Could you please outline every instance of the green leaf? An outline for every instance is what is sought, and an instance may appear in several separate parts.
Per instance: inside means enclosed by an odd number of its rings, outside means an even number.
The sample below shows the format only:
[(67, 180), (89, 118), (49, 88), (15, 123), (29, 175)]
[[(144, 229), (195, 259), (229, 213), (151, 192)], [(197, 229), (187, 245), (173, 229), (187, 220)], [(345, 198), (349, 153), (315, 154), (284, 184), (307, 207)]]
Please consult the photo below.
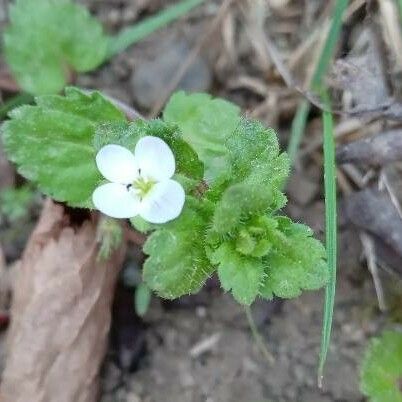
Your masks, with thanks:
[[(332, 112), (323, 112), (324, 177), (325, 209), (325, 219), (326, 245), (329, 274), (329, 280), (326, 287), (321, 342), (318, 371), (318, 384), (322, 383), (325, 362), (330, 345), (335, 298), (336, 287), (337, 255), (337, 196), (336, 183), (337, 179), (335, 153), (334, 126)], [(324, 93), (322, 99), (329, 110), (331, 107), (328, 94)]]
[(134, 152), (136, 145), (138, 141), (144, 134), (139, 130), (137, 130), (137, 126), (130, 123), (126, 121), (120, 121), (116, 122), (108, 122), (97, 126), (94, 138), (93, 145), (97, 153), (102, 147), (103, 147), (109, 144), (114, 144), (122, 146)]
[(148, 222), (138, 215), (137, 216), (130, 218), (130, 222), (135, 229), (141, 233), (147, 233), (155, 229), (155, 225)]
[(134, 152), (135, 146), (137, 142), (141, 137), (148, 136), (155, 136), (161, 138), (168, 144), (175, 156), (176, 162), (176, 174), (199, 181), (202, 179), (204, 168), (195, 151), (182, 139), (182, 135), (178, 127), (173, 124), (169, 124), (157, 119), (148, 121), (138, 119), (130, 123), (126, 122), (108, 123), (98, 127), (96, 133), (94, 140), (94, 146), (97, 151), (105, 145), (113, 143), (123, 146)]
[(260, 122), (244, 119), (242, 119), (233, 133), (228, 138), (226, 142), (226, 146), (229, 152), (229, 158), (232, 169), (232, 177), (239, 181), (245, 181), (255, 184), (269, 184), (272, 189), (281, 189), (289, 173), (289, 160), (285, 153), (280, 153), (279, 146), (276, 134), (274, 130), (270, 128), (265, 128)]
[(102, 26), (96, 19), (92, 18), (84, 7), (67, 0), (16, 0), (10, 8), (10, 23), (4, 34), (4, 49), (7, 62), (21, 87), (26, 91), (35, 94), (45, 94), (58, 92), (65, 86), (70, 68), (79, 72), (89, 71), (97, 67), (104, 61), (108, 42), (107, 38), (103, 33)]
[(217, 203), (212, 223), (212, 229), (218, 233), (223, 234), (231, 232), (240, 226), (246, 219), (255, 214), (261, 214), (268, 210), (272, 202), (272, 192), (270, 187), (262, 185), (260, 186), (250, 184), (240, 183), (228, 188), (224, 193), (221, 200)]
[(25, 185), (18, 188), (10, 187), (4, 189), (0, 191), (0, 217), (6, 218), (9, 222), (13, 223), (17, 221), (22, 220), (29, 218), (30, 214), (30, 210), (33, 203), (35, 199), (35, 192), (29, 185)]
[(247, 257), (238, 253), (230, 242), (225, 242), (213, 253), (211, 259), (213, 263), (218, 265), (218, 273), (221, 284), (224, 290), (231, 291), (235, 299), (240, 303), (245, 305), (249, 305), (254, 301), (258, 294), (263, 281), (264, 269), (261, 259)]
[(3, 124), (2, 129), (4, 145), (9, 158), (16, 163), (20, 174), (38, 184), (41, 191), (58, 201), (65, 202), (72, 206), (83, 207), (92, 207), (91, 194), (102, 179), (95, 163), (96, 152), (92, 144), (97, 125), (107, 121), (120, 121), (125, 119), (124, 115), (107, 100), (95, 91), (89, 95), (70, 87), (66, 92), (66, 96), (50, 95), (37, 98), (37, 106), (23, 106), (13, 110), (10, 114), (11, 119)]
[(253, 252), (256, 246), (256, 241), (252, 235), (245, 229), (240, 230), (240, 231), (236, 240), (236, 251), (237, 251), (242, 254), (247, 255), (251, 255)]
[(312, 290), (321, 288), (328, 282), (328, 269), (325, 260), (325, 250), (323, 246), (319, 241), (312, 237), (312, 230), (304, 225), (293, 223), (290, 219), (283, 217), (277, 217), (278, 227), (272, 228), (268, 236), (273, 245), (268, 255), (264, 258), (265, 272), (266, 276), (260, 292), (269, 296), (273, 294), (285, 298), (292, 298), (300, 295), (302, 290)]
[(166, 106), (163, 115), (164, 120), (178, 125), (183, 133), (184, 138), (195, 150), (206, 167), (205, 177), (208, 182), (213, 181), (227, 169), (227, 150), (225, 146), (225, 140), (235, 129), (239, 122), (240, 118), (240, 109), (234, 104), (218, 98), (212, 98), (209, 94), (198, 93), (190, 94), (180, 91), (173, 95)]
[(152, 292), (146, 284), (142, 282), (137, 287), (135, 291), (135, 296), (134, 300), (135, 304), (135, 310), (137, 314), (141, 317), (143, 317), (146, 313), (148, 311), (152, 296)]
[(394, 331), (385, 331), (381, 337), (372, 339), (365, 353), (361, 368), (360, 389), (368, 397), (371, 402), (402, 402), (402, 333)]
[(206, 280), (213, 272), (214, 268), (210, 263), (205, 253), (204, 242), (206, 224), (196, 209), (196, 201), (187, 196), (185, 207), (179, 218), (163, 226), (151, 234), (144, 246), (143, 251), (149, 256), (144, 265), (143, 272), (144, 280), (150, 288), (162, 297), (170, 299), (197, 292), (203, 285)]
[(121, 246), (123, 238), (123, 230), (122, 226), (118, 220), (104, 216), (102, 216), (98, 225), (97, 234), (97, 240), (100, 245), (98, 253), (98, 260), (103, 261), (107, 260), (112, 254), (115, 251)]

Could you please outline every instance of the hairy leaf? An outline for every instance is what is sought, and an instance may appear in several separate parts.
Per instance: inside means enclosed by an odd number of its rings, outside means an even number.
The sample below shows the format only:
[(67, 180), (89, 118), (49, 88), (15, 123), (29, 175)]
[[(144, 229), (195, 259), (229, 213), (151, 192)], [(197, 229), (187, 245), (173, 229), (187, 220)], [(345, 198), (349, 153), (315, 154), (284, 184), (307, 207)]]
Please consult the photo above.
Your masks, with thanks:
[(206, 224), (194, 207), (195, 200), (187, 198), (184, 210), (179, 218), (163, 226), (151, 234), (144, 246), (144, 252), (149, 255), (144, 265), (143, 272), (144, 280), (151, 289), (161, 296), (170, 299), (197, 292), (214, 270), (206, 255), (204, 245), (204, 236)]
[(277, 217), (277, 227), (270, 230), (268, 237), (273, 245), (271, 250), (264, 259), (265, 270), (266, 276), (260, 293), (270, 298), (274, 294), (280, 297), (287, 298), (295, 297), (300, 295), (302, 290), (311, 290), (320, 288), (325, 285), (328, 279), (328, 271), (325, 259), (325, 250), (323, 246), (319, 241), (312, 237), (312, 233), (311, 229), (304, 225), (293, 223), (290, 219), (283, 217)]
[(368, 397), (371, 402), (402, 402), (402, 391), (401, 387), (402, 381), (402, 333), (394, 331), (385, 331), (381, 337), (372, 339), (366, 351), (361, 368), (361, 375), (360, 386), (363, 393)]
[(16, 0), (10, 8), (10, 24), (4, 33), (4, 48), (6, 59), (19, 84), (25, 91), (35, 94), (42, 94), (55, 93), (61, 90), (65, 85), (70, 68), (79, 72), (91, 71), (104, 61), (108, 41), (107, 37), (103, 34), (102, 27), (96, 19), (92, 18), (84, 7), (67, 0)]
[(107, 121), (121, 121), (126, 119), (123, 114), (97, 92), (88, 95), (74, 88), (67, 88), (65, 97), (56, 95), (49, 95), (38, 98), (36, 106), (23, 106), (13, 110), (10, 114), (11, 119), (2, 126), (3, 141), (9, 158), (17, 164), (19, 173), (36, 183), (43, 192), (58, 201), (67, 202), (70, 206), (88, 207), (92, 206), (91, 195), (101, 178), (95, 163), (95, 156), (96, 152), (92, 144), (97, 125)]
[(222, 287), (227, 291), (231, 291), (235, 299), (240, 303), (245, 305), (249, 305), (254, 301), (258, 294), (263, 280), (264, 272), (264, 268), (261, 259), (249, 257), (239, 254), (231, 243), (225, 241), (212, 255), (212, 262), (218, 265), (218, 274)]
[(110, 144), (117, 144), (125, 147), (134, 152), (135, 146), (137, 142), (141, 137), (148, 136), (156, 136), (164, 140), (169, 146), (175, 155), (176, 165), (176, 173), (198, 181), (202, 179), (204, 168), (196, 153), (187, 142), (182, 139), (182, 135), (177, 125), (166, 123), (160, 120), (153, 120), (147, 121), (139, 119), (130, 123), (126, 122), (108, 123), (98, 127), (94, 140), (94, 147), (98, 150), (105, 145)]
[(272, 188), (281, 188), (289, 173), (289, 163), (287, 155), (284, 153), (280, 154), (278, 141), (274, 129), (264, 127), (260, 122), (244, 119), (242, 119), (233, 133), (227, 138), (226, 147), (228, 148), (230, 161), (232, 168), (232, 175), (239, 180), (247, 180), (253, 183), (267, 183), (271, 184)]
[(269, 186), (259, 186), (250, 184), (240, 183), (229, 187), (224, 193), (221, 200), (217, 203), (212, 224), (212, 229), (221, 234), (228, 233), (239, 227), (244, 220), (255, 214), (262, 213), (268, 210), (272, 202), (272, 192)]
[(286, 153), (280, 153), (279, 146), (276, 134), (274, 130), (270, 128), (265, 128), (260, 122), (244, 119), (243, 118), (235, 130), (227, 139), (226, 144), (229, 154), (229, 158), (231, 169), (231, 177), (232, 181), (239, 181), (257, 185), (267, 185), (271, 188), (273, 200), (273, 208), (278, 209), (282, 208), (286, 203), (286, 198), (282, 192), (283, 185), (289, 173), (289, 160)]
[(225, 146), (225, 140), (235, 129), (239, 122), (240, 118), (240, 109), (234, 104), (218, 98), (212, 98), (210, 95), (201, 93), (187, 94), (181, 91), (174, 94), (166, 106), (163, 115), (164, 120), (178, 125), (183, 133), (184, 138), (196, 151), (206, 167), (205, 178), (209, 183), (215, 179), (227, 169), (227, 150)]

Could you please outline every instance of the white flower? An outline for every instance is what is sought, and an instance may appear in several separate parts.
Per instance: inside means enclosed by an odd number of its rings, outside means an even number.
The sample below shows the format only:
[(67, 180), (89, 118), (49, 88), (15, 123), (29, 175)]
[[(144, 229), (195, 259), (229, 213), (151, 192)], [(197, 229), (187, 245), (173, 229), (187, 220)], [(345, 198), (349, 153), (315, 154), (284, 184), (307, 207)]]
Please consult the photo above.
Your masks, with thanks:
[(96, 163), (100, 172), (110, 183), (104, 184), (95, 189), (92, 199), (95, 207), (106, 215), (116, 218), (129, 218), (139, 215), (148, 222), (155, 223), (165, 223), (178, 217), (182, 211), (185, 199), (185, 193), (182, 185), (171, 179), (175, 171), (175, 158), (169, 146), (158, 137), (147, 136), (140, 139), (135, 148), (134, 154), (129, 150), (119, 145), (105, 145), (98, 153), (96, 157)]

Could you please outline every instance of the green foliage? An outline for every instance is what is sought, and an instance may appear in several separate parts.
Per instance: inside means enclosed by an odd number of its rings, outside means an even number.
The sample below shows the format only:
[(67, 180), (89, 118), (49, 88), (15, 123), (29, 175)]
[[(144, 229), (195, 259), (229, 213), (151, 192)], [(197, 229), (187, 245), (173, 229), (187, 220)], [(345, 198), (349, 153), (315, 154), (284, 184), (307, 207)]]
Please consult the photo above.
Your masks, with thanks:
[(108, 50), (108, 57), (113, 56), (123, 51), (130, 46), (145, 38), (158, 29), (165, 27), (165, 26), (186, 14), (191, 10), (205, 1), (206, 0), (181, 0), (154, 15), (144, 19), (144, 20), (124, 29), (114, 37), (110, 38)]
[[(328, 272), (325, 261), (325, 249), (319, 241), (313, 238), (311, 230), (306, 226), (293, 223), (289, 218), (262, 213), (258, 213), (247, 216), (242, 215), (236, 225), (230, 227), (226, 233), (216, 231), (214, 224), (208, 234), (207, 241), (213, 251), (208, 251), (213, 263), (219, 265), (218, 273), (225, 290), (232, 289), (235, 299), (245, 304), (249, 304), (258, 296), (269, 299), (275, 295), (284, 298), (291, 298), (300, 295), (301, 291), (317, 289), (325, 285), (328, 279)], [(236, 283), (237, 287), (224, 285), (222, 278), (232, 278)], [(246, 287), (245, 275), (252, 275)], [(238, 275), (235, 275), (236, 266), (238, 270)], [(233, 261), (233, 265), (229, 265), (229, 261)], [(251, 270), (246, 274), (245, 269)], [(242, 295), (241, 290), (247, 293)]]
[[(87, 94), (70, 87), (64, 96), (50, 95), (37, 98), (35, 106), (24, 106), (16, 109), (10, 114), (11, 119), (3, 125), (3, 139), (8, 156), (17, 164), (19, 172), (36, 183), (41, 190), (55, 199), (79, 207), (92, 207), (91, 197), (94, 190), (103, 180), (96, 166), (95, 157), (100, 148), (108, 144), (119, 144), (134, 152), (137, 141), (144, 136), (156, 136), (164, 140), (171, 148), (176, 158), (176, 178), (186, 189), (186, 201), (183, 211), (177, 219), (162, 225), (149, 224), (139, 217), (131, 218), (132, 225), (149, 236), (143, 249), (148, 256), (143, 268), (143, 278), (146, 286), (160, 296), (171, 299), (197, 292), (211, 275), (217, 270), (223, 289), (231, 292), (239, 303), (249, 305), (258, 297), (271, 298), (275, 295), (282, 297), (296, 297), (302, 290), (316, 289), (326, 284), (328, 273), (323, 245), (312, 237), (312, 231), (304, 225), (293, 223), (290, 219), (279, 216), (279, 211), (287, 201), (281, 189), (288, 173), (289, 163), (286, 154), (281, 154), (274, 130), (264, 128), (261, 123), (239, 118), (237, 108), (229, 103), (200, 94), (190, 96), (180, 93), (173, 97), (170, 105), (165, 112), (165, 121), (159, 120), (127, 122), (123, 114), (98, 93)], [(122, 230), (116, 230), (116, 220), (105, 220), (99, 230), (100, 258), (106, 258), (120, 243)], [(225, 160), (225, 169), (215, 171), (214, 182), (208, 186), (204, 180), (204, 166), (189, 143), (204, 150), (220, 149), (217, 154), (209, 153), (205, 161), (207, 169), (214, 165), (216, 158)], [(145, 290), (139, 296), (144, 311)], [(183, 116), (179, 112), (179, 107), (184, 107)], [(175, 123), (175, 116), (184, 118)], [(214, 136), (209, 132), (216, 128)]]
[(93, 141), (93, 145), (97, 153), (104, 145), (113, 144), (122, 146), (127, 148), (134, 152), (135, 146), (137, 142), (141, 137), (142, 135), (140, 131), (136, 129), (137, 125), (130, 123), (126, 121), (119, 121), (115, 122), (108, 122), (100, 125), (96, 127), (95, 135)]
[(10, 222), (14, 222), (26, 218), (29, 214), (29, 209), (34, 199), (35, 194), (31, 187), (26, 185), (18, 188), (6, 188), (0, 192), (0, 215), (2, 216)]
[(59, 92), (65, 85), (68, 76), (73, 71), (83, 72), (93, 70), (104, 61), (108, 42), (107, 37), (103, 34), (101, 25), (96, 19), (92, 18), (84, 7), (67, 0), (17, 0), (10, 8), (10, 24), (4, 34), (4, 48), (6, 59), (19, 84), (24, 90), (33, 94), (46, 94)]
[(240, 183), (229, 187), (223, 194), (221, 200), (217, 203), (212, 223), (212, 229), (219, 234), (229, 233), (238, 228), (241, 223), (251, 215), (266, 212), (271, 204), (272, 200), (272, 195), (271, 188), (267, 186), (260, 186), (253, 184)]
[[(325, 261), (325, 251), (321, 243), (312, 237), (312, 231), (305, 226), (297, 224), (286, 218), (277, 215), (279, 210), (287, 201), (281, 190), (289, 171), (289, 161), (286, 154), (281, 154), (275, 132), (262, 126), (259, 122), (236, 118), (236, 125), (219, 140), (220, 156), (224, 155), (226, 165), (202, 197), (193, 200), (199, 207), (194, 210), (204, 222), (201, 231), (195, 230), (191, 236), (192, 223), (183, 221), (180, 230), (172, 229), (168, 233), (158, 230), (155, 237), (158, 241), (153, 250), (148, 249), (151, 261), (160, 258), (160, 250), (170, 249), (168, 256), (163, 254), (162, 261), (168, 260), (170, 255), (174, 255), (175, 266), (188, 275), (183, 266), (184, 261), (188, 269), (193, 263), (194, 257), (185, 262), (184, 255), (193, 256), (204, 262), (204, 271), (209, 265), (208, 275), (216, 269), (223, 289), (231, 292), (239, 303), (249, 305), (259, 296), (270, 299), (275, 295), (288, 298), (298, 296), (302, 290), (316, 289), (325, 285), (329, 276)], [(199, 133), (204, 142), (199, 142), (191, 136), (189, 140), (195, 148), (212, 150), (209, 139), (201, 130), (209, 126), (203, 123), (207, 116), (215, 116), (220, 113), (212, 110), (210, 97), (180, 93), (173, 97), (165, 112), (165, 118), (174, 123), (175, 117), (180, 119), (184, 133)], [(207, 275), (201, 275), (198, 281), (193, 280), (194, 287), (186, 286), (178, 291), (173, 286), (177, 286), (177, 281), (187, 283), (177, 277), (173, 284), (167, 283), (174, 276), (162, 264), (158, 270), (148, 271), (145, 277), (147, 282), (152, 289), (167, 287), (171, 297), (195, 291), (199, 288)], [(181, 242), (192, 245), (191, 251), (181, 250), (178, 246)], [(157, 276), (158, 284), (150, 283)], [(206, 165), (207, 170), (211, 161), (207, 158)], [(223, 122), (222, 115), (215, 119)], [(203, 270), (195, 269), (194, 274)], [(185, 108), (181, 115), (180, 108)], [(205, 148), (199, 148), (201, 143)], [(182, 229), (187, 224), (187, 230)]]
[(88, 95), (74, 88), (67, 88), (65, 97), (56, 95), (48, 95), (37, 98), (35, 106), (23, 106), (12, 111), (10, 115), (11, 120), (7, 121), (2, 127), (3, 140), (8, 157), (17, 164), (19, 173), (28, 179), (38, 184), (41, 191), (58, 201), (67, 202), (70, 206), (88, 207), (92, 205), (91, 196), (93, 191), (102, 179), (95, 163), (96, 152), (92, 145), (96, 127), (104, 122), (121, 121), (125, 119), (123, 114), (97, 92)]
[(155, 229), (155, 225), (148, 222), (138, 215), (130, 219), (130, 222), (135, 229), (141, 233), (147, 233)]
[(195, 150), (206, 167), (205, 177), (208, 182), (212, 182), (217, 177), (227, 168), (227, 150), (225, 146), (225, 140), (234, 130), (239, 122), (240, 118), (240, 111), (237, 106), (222, 99), (214, 98), (207, 94), (201, 93), (191, 94), (187, 94), (181, 91), (174, 94), (166, 106), (163, 115), (164, 120), (178, 125), (183, 133), (183, 137)]
[(141, 317), (143, 317), (146, 313), (148, 311), (152, 296), (152, 293), (149, 287), (143, 282), (136, 287), (134, 299), (134, 304), (136, 313)]
[(290, 219), (283, 217), (275, 217), (276, 225), (267, 226), (268, 232), (267, 237), (272, 242), (272, 247), (269, 253), (264, 258), (265, 272), (266, 276), (261, 291), (268, 299), (271, 294), (284, 298), (292, 298), (300, 295), (302, 290), (312, 290), (321, 288), (328, 282), (328, 272), (325, 260), (325, 249), (319, 241), (312, 237), (312, 233), (311, 229), (304, 225), (293, 223)]
[(286, 154), (280, 154), (278, 141), (273, 130), (264, 128), (259, 122), (243, 119), (226, 141), (229, 159), (230, 178), (224, 177), (213, 186), (207, 195), (216, 205), (207, 235), (208, 253), (213, 263), (218, 265), (218, 273), (224, 290), (231, 290), (235, 298), (243, 304), (249, 304), (258, 296), (270, 299), (275, 295), (286, 298), (296, 297), (305, 289), (316, 289), (325, 285), (328, 279), (328, 272), (325, 261), (325, 250), (321, 243), (312, 237), (312, 231), (304, 225), (296, 224), (286, 218), (277, 215), (277, 211), (285, 204), (286, 199), (281, 190), (289, 170), (289, 162)]
[(115, 219), (103, 216), (98, 226), (97, 240), (100, 244), (98, 255), (98, 260), (105, 260), (110, 258), (111, 254), (118, 249), (121, 245), (123, 237), (123, 229), (120, 223)]
[(109, 123), (99, 126), (94, 137), (94, 146), (97, 151), (105, 145), (111, 143), (123, 146), (134, 152), (135, 146), (138, 140), (144, 136), (155, 136), (164, 140), (172, 150), (175, 156), (176, 162), (176, 173), (198, 181), (202, 179), (204, 168), (195, 151), (182, 139), (182, 135), (177, 125), (166, 123), (158, 119), (147, 121), (139, 119), (131, 123), (125, 122)]
[(240, 123), (234, 131), (227, 139), (226, 144), (229, 154), (232, 180), (239, 181), (243, 181), (250, 184), (269, 186), (271, 188), (275, 209), (282, 208), (286, 202), (286, 198), (282, 192), (283, 185), (289, 174), (289, 160), (286, 153), (280, 153), (278, 140), (275, 131), (269, 128), (265, 128), (260, 122), (246, 119), (242, 119)]
[[(326, 249), (329, 278), (325, 291), (325, 300), (323, 316), (322, 334), (318, 372), (318, 379), (319, 385), (322, 381), (325, 362), (329, 348), (332, 328), (333, 313), (335, 301), (337, 261), (337, 206), (336, 173), (335, 148), (333, 120), (332, 113), (329, 111), (323, 113), (323, 131), (324, 141), (323, 145), (324, 151), (324, 177), (325, 199), (325, 215)], [(331, 109), (328, 93), (323, 93), (323, 100), (327, 107)]]
[(204, 247), (204, 233), (206, 229), (206, 223), (197, 209), (197, 204), (195, 200), (188, 197), (183, 211), (180, 217), (170, 223), (161, 226), (161, 228), (152, 233), (144, 245), (143, 251), (149, 255), (143, 267), (143, 276), (145, 281), (151, 289), (164, 298), (173, 299), (183, 295), (197, 292), (214, 270), (206, 255)]
[(363, 393), (369, 398), (370, 402), (402, 402), (402, 333), (394, 331), (385, 331), (381, 337), (372, 339), (365, 353), (361, 368), (361, 375), (360, 386)]
[(261, 259), (243, 255), (237, 251), (235, 245), (229, 242), (223, 242), (212, 255), (211, 258), (211, 263), (218, 265), (218, 274), (222, 288), (227, 291), (231, 290), (234, 297), (241, 304), (249, 305), (255, 300), (262, 282), (264, 274), (264, 268)]

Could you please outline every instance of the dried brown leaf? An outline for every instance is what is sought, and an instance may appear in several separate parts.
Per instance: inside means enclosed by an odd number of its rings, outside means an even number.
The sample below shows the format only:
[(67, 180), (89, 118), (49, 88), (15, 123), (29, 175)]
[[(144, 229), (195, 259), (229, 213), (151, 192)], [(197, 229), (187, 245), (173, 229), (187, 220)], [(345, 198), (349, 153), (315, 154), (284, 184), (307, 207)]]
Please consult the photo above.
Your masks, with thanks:
[(98, 247), (96, 240), (96, 222), (86, 221), (77, 228), (70, 227), (63, 206), (47, 201), (38, 224), (31, 237), (24, 253), (14, 290), (14, 299), (12, 309), (12, 321), (9, 333), (6, 366), (0, 390), (0, 401), (5, 402), (93, 402), (97, 399), (98, 373), (106, 348), (111, 315), (110, 311), (116, 278), (124, 256), (124, 245), (105, 262), (97, 261)]
[(389, 130), (370, 137), (360, 139), (356, 141), (337, 147), (336, 158), (338, 163), (355, 163), (372, 165), (384, 165), (391, 162), (400, 160), (402, 153), (402, 130), (398, 129)]
[(369, 188), (355, 193), (346, 200), (346, 204), (347, 216), (352, 223), (360, 229), (368, 232), (376, 236), (381, 239), (402, 257), (402, 221), (398, 212), (388, 194)]
[(344, 90), (352, 102), (352, 110), (347, 110), (347, 112), (358, 110), (370, 111), (380, 109), (382, 105), (388, 105), (391, 101), (389, 88), (383, 63), (383, 59), (375, 32), (371, 28), (367, 28), (362, 31), (348, 56), (343, 59), (337, 60), (333, 69), (333, 84), (338, 87)]

